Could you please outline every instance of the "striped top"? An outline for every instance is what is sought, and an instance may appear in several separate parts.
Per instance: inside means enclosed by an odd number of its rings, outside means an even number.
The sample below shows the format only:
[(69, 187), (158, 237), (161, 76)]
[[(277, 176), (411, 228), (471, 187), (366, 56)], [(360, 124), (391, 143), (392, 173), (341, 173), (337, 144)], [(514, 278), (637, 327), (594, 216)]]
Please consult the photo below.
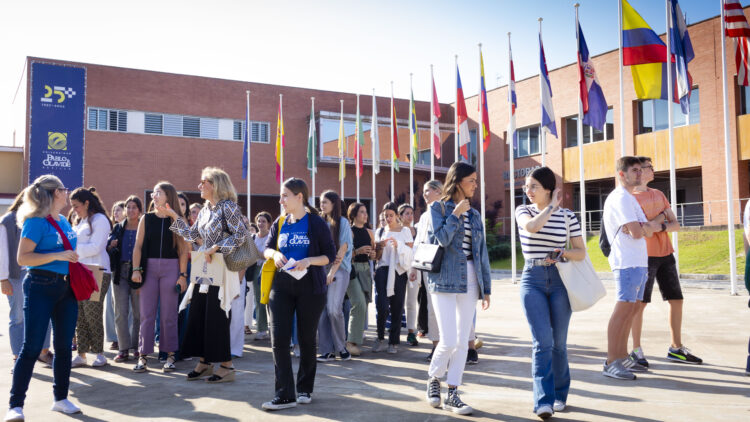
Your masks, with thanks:
[[(552, 251), (556, 248), (564, 249), (566, 242), (566, 237), (565, 214), (567, 214), (570, 224), (570, 238), (582, 236), (580, 224), (573, 212), (568, 209), (558, 208), (551, 216), (543, 228), (534, 234), (527, 231), (519, 224), (519, 235), (522, 247), (523, 255), (525, 259), (542, 259), (546, 257), (548, 253)], [(517, 220), (520, 216), (526, 215), (532, 218), (538, 215), (540, 212), (535, 204), (517, 206), (515, 215)]]
[(472, 242), (471, 229), (470, 216), (468, 211), (464, 213), (463, 212), (462, 216), (464, 231), (462, 246), (463, 252), (468, 261), (473, 259), (472, 252)]

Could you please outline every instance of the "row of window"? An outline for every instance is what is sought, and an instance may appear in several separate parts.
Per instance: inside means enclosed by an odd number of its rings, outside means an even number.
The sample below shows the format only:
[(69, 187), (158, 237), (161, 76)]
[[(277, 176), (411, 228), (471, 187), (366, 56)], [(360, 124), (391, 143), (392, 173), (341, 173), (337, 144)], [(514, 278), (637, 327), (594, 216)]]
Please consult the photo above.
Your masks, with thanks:
[[(240, 120), (189, 116), (96, 108), (88, 108), (88, 129), (95, 130), (124, 132), (211, 139), (243, 141), (245, 132), (245, 122)], [(265, 143), (270, 143), (270, 122), (250, 122), (250, 142)]]

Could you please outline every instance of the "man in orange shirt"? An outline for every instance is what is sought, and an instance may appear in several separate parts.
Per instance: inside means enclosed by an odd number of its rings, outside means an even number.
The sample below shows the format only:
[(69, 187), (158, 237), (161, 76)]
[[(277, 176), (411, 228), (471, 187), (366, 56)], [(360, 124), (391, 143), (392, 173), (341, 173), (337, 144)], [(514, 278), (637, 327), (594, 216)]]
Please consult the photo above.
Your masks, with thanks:
[(661, 224), (661, 230), (654, 232), (653, 236), (646, 239), (648, 254), (648, 277), (644, 290), (643, 302), (638, 302), (638, 307), (632, 322), (631, 330), (633, 341), (633, 350), (630, 355), (631, 359), (644, 366), (649, 367), (641, 346), (641, 338), (643, 315), (646, 306), (650, 301), (655, 280), (658, 284), (664, 301), (668, 301), (670, 310), (669, 319), (671, 338), (671, 343), (667, 355), (667, 359), (683, 363), (698, 364), (703, 363), (701, 359), (691, 354), (689, 350), (681, 343), (681, 334), (683, 299), (677, 268), (670, 237), (666, 232), (675, 232), (680, 229), (679, 222), (670, 207), (669, 201), (661, 191), (647, 187), (648, 183), (654, 180), (654, 172), (651, 159), (647, 157), (638, 157), (641, 162), (642, 175), (641, 184), (632, 192), (650, 222)]

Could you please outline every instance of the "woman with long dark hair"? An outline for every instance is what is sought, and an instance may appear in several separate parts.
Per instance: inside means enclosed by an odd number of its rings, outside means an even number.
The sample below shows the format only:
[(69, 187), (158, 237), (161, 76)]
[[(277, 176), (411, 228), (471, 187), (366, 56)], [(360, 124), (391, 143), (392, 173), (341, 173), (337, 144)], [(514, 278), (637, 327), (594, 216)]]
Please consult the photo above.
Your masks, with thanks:
[(321, 315), (319, 326), (319, 343), (318, 347), (320, 354), (318, 361), (324, 362), (334, 360), (337, 352), (341, 360), (349, 360), (351, 355), (346, 348), (346, 330), (343, 312), (343, 303), (350, 280), (352, 248), (352, 233), (349, 221), (341, 214), (341, 201), (339, 196), (335, 191), (327, 190), (320, 195), (321, 215), (329, 226), (337, 252), (334, 262), (328, 265), (326, 283), (328, 287), (326, 306)]
[(108, 362), (103, 353), (104, 339), (103, 306), (109, 287), (111, 277), (110, 270), (110, 260), (106, 250), (107, 242), (111, 229), (111, 222), (108, 217), (105, 209), (95, 189), (91, 188), (78, 188), (73, 191), (70, 196), (71, 205), (79, 220), (74, 228), (78, 239), (76, 250), (79, 256), (79, 262), (100, 267), (104, 271), (99, 300), (85, 300), (79, 302), (78, 320), (76, 329), (77, 349), (78, 354), (72, 361), (72, 367), (86, 366), (86, 353), (90, 352), (96, 354), (95, 358), (91, 365), (95, 367), (103, 366)]
[(458, 395), (467, 358), (469, 337), (474, 319), (477, 300), (481, 299), (483, 310), (490, 306), (491, 283), (489, 262), (484, 232), (484, 225), (480, 213), (471, 207), (470, 201), (477, 187), (477, 177), (475, 168), (467, 163), (457, 162), (449, 168), (441, 201), (434, 202), (429, 209), (431, 221), (428, 237), (429, 242), (444, 247), (444, 253), (439, 273), (428, 273), (428, 287), (431, 294), (440, 333), (440, 339), (433, 355), (428, 372), (427, 399), (431, 406), (438, 407), (441, 403), (441, 377), (447, 373), (448, 394), (442, 405), (444, 409), (463, 415), (473, 413), (472, 408), (464, 403)]
[(147, 371), (147, 356), (154, 352), (154, 336), (157, 307), (159, 308), (160, 322), (159, 351), (167, 354), (167, 359), (162, 368), (164, 372), (174, 372), (176, 359), (175, 353), (178, 349), (178, 295), (187, 288), (187, 261), (188, 247), (181, 237), (170, 231), (171, 217), (163, 210), (167, 205), (182, 218), (176, 189), (169, 182), (159, 182), (154, 186), (149, 212), (142, 217), (138, 226), (135, 246), (133, 252), (133, 266), (131, 281), (143, 284), (138, 293), (140, 310), (139, 357), (133, 371), (138, 373)]
[(367, 227), (369, 218), (366, 205), (357, 202), (350, 205), (347, 214), (351, 225), (353, 249), (352, 268), (352, 274), (347, 291), (351, 306), (348, 335), (346, 347), (348, 352), (355, 356), (360, 356), (363, 338), (367, 307), (371, 301), (372, 293), (372, 274), (369, 260), (375, 259), (375, 244), (373, 231)]
[[(283, 210), (283, 215), (272, 224), (264, 255), (266, 259), (273, 259), (277, 269), (274, 278), (269, 298), (268, 306), (275, 371), (275, 396), (273, 400), (263, 403), (262, 408), (268, 410), (279, 410), (311, 402), (316, 372), (315, 342), (319, 320), (326, 302), (326, 277), (324, 267), (335, 260), (336, 249), (327, 223), (308, 206), (308, 187), (302, 179), (289, 178), (282, 185), (279, 202)], [(297, 317), (297, 325), (300, 350), (300, 359), (296, 389), (289, 350), (295, 313)]]

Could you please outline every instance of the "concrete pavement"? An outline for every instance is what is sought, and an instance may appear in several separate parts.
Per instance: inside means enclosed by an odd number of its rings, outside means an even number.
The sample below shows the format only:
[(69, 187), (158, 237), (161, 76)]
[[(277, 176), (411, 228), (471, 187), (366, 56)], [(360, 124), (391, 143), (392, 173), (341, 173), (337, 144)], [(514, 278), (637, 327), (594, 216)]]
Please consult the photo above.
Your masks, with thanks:
[[(397, 355), (370, 353), (374, 330), (374, 308), (370, 312), (371, 323), (363, 355), (351, 361), (319, 364), (312, 404), (273, 413), (261, 410), (261, 403), (273, 397), (273, 368), (269, 341), (254, 341), (248, 335), (243, 358), (235, 360), (237, 382), (210, 386), (203, 382), (186, 382), (184, 377), (196, 362), (178, 362), (178, 372), (164, 374), (154, 365), (145, 375), (131, 372), (134, 361), (118, 364), (112, 361), (113, 353), (105, 353), (110, 360), (106, 368), (74, 368), (71, 378), (71, 399), (82, 407), (84, 414), (70, 417), (50, 412), (52, 370), (37, 363), (26, 402), (25, 413), (29, 421), (71, 420), (104, 421), (156, 420), (229, 421), (276, 420), (409, 421), (461, 419), (472, 420), (538, 420), (532, 412), (530, 365), (530, 334), (519, 302), (518, 287), (506, 279), (494, 280), (491, 309), (478, 312), (477, 332), (484, 342), (478, 365), (467, 367), (461, 392), (463, 400), (475, 409), (474, 416), (456, 416), (428, 406), (424, 401), (427, 363), (424, 359), (431, 349), (426, 339), (415, 349), (403, 344)], [(669, 342), (667, 319), (668, 308), (656, 292), (645, 314), (643, 344), (652, 369), (634, 381), (620, 381), (602, 377), (601, 371), (606, 349), (606, 325), (615, 301), (611, 283), (606, 282), (609, 295), (589, 311), (573, 314), (568, 341), (572, 380), (568, 409), (553, 416), (557, 420), (604, 421), (623, 420), (637, 422), (676, 421), (750, 420), (750, 378), (744, 375), (750, 319), (747, 296), (731, 296), (725, 291), (685, 288), (684, 343), (706, 362), (697, 367), (664, 360)], [(8, 375), (12, 364), (6, 329), (1, 331), (0, 348), (0, 373)], [(0, 326), (7, 327), (8, 302), (0, 299)], [(10, 388), (11, 376), (0, 377), (0, 390), (7, 395)]]

